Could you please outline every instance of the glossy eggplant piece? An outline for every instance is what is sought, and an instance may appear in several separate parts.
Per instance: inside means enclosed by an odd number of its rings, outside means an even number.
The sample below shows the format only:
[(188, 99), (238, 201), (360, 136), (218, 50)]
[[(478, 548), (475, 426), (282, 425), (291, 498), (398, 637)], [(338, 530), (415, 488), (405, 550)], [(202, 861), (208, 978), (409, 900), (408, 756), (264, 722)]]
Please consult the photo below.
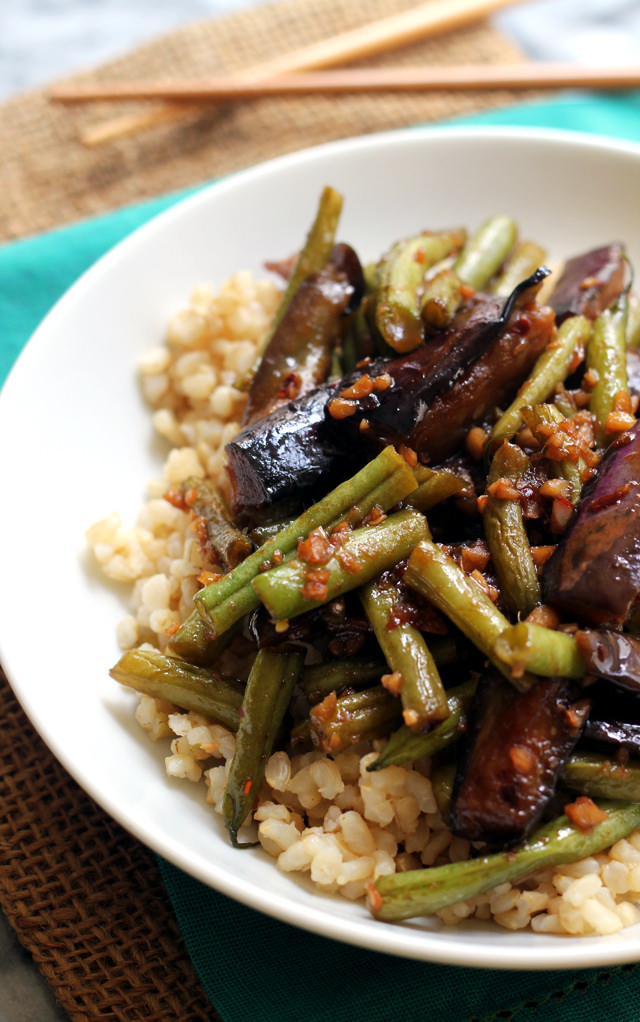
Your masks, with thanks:
[(625, 622), (640, 591), (640, 421), (611, 444), (599, 465), (595, 476), (585, 489), (576, 517), (560, 540), (556, 549), (545, 565), (542, 581), (544, 601), (580, 624), (619, 626)]
[(323, 383), (329, 375), (332, 352), (341, 334), (344, 316), (358, 305), (364, 291), (364, 276), (358, 257), (352, 248), (343, 244), (334, 246), (331, 258), (324, 270), (309, 275), (295, 290), (283, 315), (270, 340), (252, 380), (244, 413), (243, 425), (250, 425), (290, 400), (305, 395)]
[(617, 686), (605, 680), (596, 682), (590, 689), (592, 706), (580, 742), (581, 747), (593, 748), (623, 759), (626, 753), (640, 754), (640, 694)]
[(551, 678), (541, 679), (525, 692), (518, 691), (497, 672), (490, 670), (481, 677), (474, 699), (452, 794), (449, 823), (455, 834), (473, 840), (508, 843), (522, 839), (539, 818), (554, 792), (557, 778), (579, 737), (589, 710), (589, 702), (578, 684), (567, 679)]
[(616, 243), (594, 249), (568, 260), (564, 267), (559, 280), (548, 302), (555, 311), (557, 324), (572, 315), (584, 315), (593, 320), (616, 299), (624, 287), (625, 269), (626, 264), (624, 249), (621, 244)]
[(325, 418), (326, 403), (334, 388), (327, 387), (315, 390), (298, 401), (291, 401), (242, 431), (225, 448), (228, 460), (227, 470), (230, 478), (232, 509), (235, 515), (248, 508), (259, 508), (307, 491), (322, 479), (336, 474), (345, 460), (344, 452), (328, 435)]
[[(493, 296), (478, 296), (446, 332), (407, 355), (393, 359), (379, 358), (333, 384), (326, 384), (304, 397), (292, 401), (240, 432), (226, 448), (234, 514), (246, 508), (266, 505), (314, 486), (326, 476), (346, 474), (345, 464), (357, 468), (390, 443), (414, 448), (422, 459), (437, 463), (460, 447), (467, 430), (482, 408), (510, 399), (553, 334), (553, 315), (550, 309), (535, 305), (535, 294), (549, 271), (542, 267), (514, 290), (507, 300)], [(336, 418), (337, 407), (347, 415)]]
[[(373, 452), (389, 443), (414, 449), (422, 461), (437, 464), (459, 449), (470, 426), (491, 407), (509, 400), (553, 335), (553, 315), (550, 309), (535, 305), (535, 295), (549, 271), (541, 268), (515, 288), (507, 300), (480, 294), (456, 317), (451, 327), (410, 354), (366, 369), (366, 375), (372, 379), (385, 373), (391, 380), (391, 386), (356, 399), (354, 414), (333, 421), (333, 434), (341, 445), (358, 443)], [(332, 417), (333, 406), (330, 401), (327, 414)]]
[(575, 633), (575, 639), (588, 674), (610, 681), (624, 688), (640, 694), (640, 637), (605, 629), (584, 629)]

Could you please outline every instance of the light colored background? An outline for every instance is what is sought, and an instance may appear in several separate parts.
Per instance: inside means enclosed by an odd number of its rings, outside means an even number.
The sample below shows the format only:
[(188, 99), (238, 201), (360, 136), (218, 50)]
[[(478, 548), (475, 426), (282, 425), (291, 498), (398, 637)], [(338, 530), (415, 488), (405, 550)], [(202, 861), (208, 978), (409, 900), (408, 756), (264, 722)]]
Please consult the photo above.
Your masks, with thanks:
[[(211, 18), (254, 5), (264, 0), (0, 0), (0, 101), (18, 92), (50, 82), (73, 71), (93, 66), (118, 56), (137, 45), (186, 23)], [(537, 0), (529, 3), (520, 3), (494, 17), (495, 25), (517, 42), (534, 59), (574, 60), (587, 64), (622, 64), (640, 60), (640, 0)]]
[[(257, 4), (264, 0), (0, 0), (0, 102), (18, 93), (48, 83), (74, 71), (97, 65), (188, 22), (212, 18)], [(519, 45), (533, 59), (570, 60), (593, 65), (634, 63), (640, 61), (640, 0), (541, 0), (519, 4), (493, 18), (495, 26)], [(0, 1022), (62, 1022), (67, 1017), (57, 1009), (46, 985), (21, 948), (7, 922), (0, 915)]]

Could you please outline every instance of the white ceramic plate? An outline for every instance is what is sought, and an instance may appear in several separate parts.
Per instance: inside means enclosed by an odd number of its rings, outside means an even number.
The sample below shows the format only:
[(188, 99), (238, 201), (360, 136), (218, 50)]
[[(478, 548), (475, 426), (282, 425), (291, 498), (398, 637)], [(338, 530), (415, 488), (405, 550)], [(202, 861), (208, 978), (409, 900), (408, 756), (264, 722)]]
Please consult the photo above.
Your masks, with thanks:
[(522, 969), (586, 967), (638, 959), (640, 955), (640, 926), (607, 938), (577, 939), (498, 931), (479, 924), (454, 931), (423, 919), (394, 926), (374, 921), (364, 906), (316, 894), (277, 868), (262, 852), (232, 850), (200, 787), (168, 780), (163, 771), (164, 750), (148, 741), (132, 719), (132, 697), (109, 679), (107, 672), (118, 656), (114, 627), (124, 611), (124, 592), (105, 584), (92, 567), (83, 541), (86, 526), (116, 509), (132, 524), (143, 500), (147, 481), (158, 474), (162, 456), (153, 439), (150, 418), (138, 394), (135, 367), (141, 353), (161, 339), (168, 317), (184, 304), (194, 282), (219, 282), (240, 267), (261, 271), (264, 259), (288, 256), (302, 241), (325, 183), (342, 191), (346, 201), (339, 234), (366, 259), (379, 255), (391, 241), (422, 227), (477, 226), (490, 214), (505, 211), (518, 218), (523, 234), (543, 241), (553, 256), (570, 255), (600, 243), (623, 238), (640, 266), (640, 223), (635, 215), (640, 175), (640, 147), (568, 134), (514, 129), (473, 129), (448, 127), (369, 136), (284, 157), (226, 179), (178, 205), (138, 231), (100, 260), (62, 299), (38, 329), (18, 361), (0, 397), (4, 498), (0, 507), (3, 576), (0, 591), (0, 655), (11, 682), (31, 720), (60, 761), (105, 810), (149, 846), (204, 883), (274, 917), (327, 936), (388, 953), (455, 964)]

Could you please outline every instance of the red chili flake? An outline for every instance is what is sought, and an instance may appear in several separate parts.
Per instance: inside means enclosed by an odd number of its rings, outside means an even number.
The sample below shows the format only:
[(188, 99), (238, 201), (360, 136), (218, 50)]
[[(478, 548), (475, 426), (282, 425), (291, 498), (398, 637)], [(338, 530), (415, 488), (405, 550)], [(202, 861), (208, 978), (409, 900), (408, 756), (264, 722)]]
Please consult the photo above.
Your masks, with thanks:
[(631, 489), (634, 484), (633, 482), (628, 482), (609, 492), (609, 494), (605, 494), (591, 502), (590, 509), (597, 511), (610, 506), (621, 500)]
[(340, 420), (354, 415), (357, 411), (357, 407), (354, 403), (342, 398), (333, 398), (328, 405), (328, 410), (331, 417), (335, 419)]
[(369, 396), (375, 388), (374, 380), (367, 374), (364, 374), (350, 386), (343, 389), (340, 393), (341, 397), (347, 399), (353, 399), (357, 400), (363, 397)]
[(382, 373), (374, 378), (373, 382), (374, 384), (374, 389), (379, 392), (388, 389), (391, 385), (393, 381), (389, 373)]
[(374, 913), (379, 912), (383, 904), (383, 899), (373, 882), (370, 882), (367, 886), (368, 899), (370, 910)]
[(338, 551), (336, 556), (342, 567), (350, 574), (359, 574), (362, 570), (362, 566), (355, 556), (355, 555), (344, 549)]
[(475, 289), (469, 285), (461, 283), (459, 287), (459, 291), (460, 295), (464, 300), (468, 300), (473, 297), (475, 293)]
[(596, 825), (607, 819), (608, 814), (594, 803), (588, 796), (580, 796), (572, 803), (565, 805), (564, 811), (572, 824), (580, 829), (585, 831), (593, 829)]
[(294, 371), (290, 371), (285, 377), (278, 395), (279, 398), (290, 400), (295, 400), (300, 394), (302, 382), (300, 374)]
[(515, 744), (509, 748), (509, 758), (514, 770), (522, 774), (530, 774), (534, 772), (537, 762), (537, 758), (534, 752), (529, 747), (519, 744)]
[(501, 477), (487, 487), (487, 493), (492, 496), (502, 500), (519, 500), (521, 495), (519, 491), (513, 483), (507, 477)]
[(314, 601), (323, 602), (327, 599), (328, 593), (328, 587), (329, 571), (326, 569), (316, 569), (308, 573), (306, 581), (302, 588), (301, 593), (304, 599)]
[(248, 796), (253, 786), (253, 782), (250, 778), (244, 781), (243, 790), (243, 794)]
[(482, 514), (486, 507), (488, 501), (488, 497), (485, 493), (477, 498), (477, 503), (478, 511)]
[(418, 461), (417, 455), (415, 451), (403, 445), (401, 445), (398, 452), (403, 458), (407, 464), (411, 467), (415, 467), (417, 465)]
[(164, 493), (164, 499), (179, 510), (187, 511), (188, 507), (185, 501), (185, 497), (182, 491), (173, 488)]
[(414, 254), (414, 260), (419, 264), (424, 264), (426, 260), (426, 254), (425, 250), (421, 249), (417, 249)]
[(297, 558), (310, 564), (327, 564), (333, 553), (333, 548), (330, 540), (323, 527), (320, 526), (309, 533), (306, 539), (299, 541), (297, 548)]
[(274, 565), (279, 565), (283, 563), (284, 557), (283, 553), (279, 550), (275, 550), (272, 555), (272, 561)]
[(399, 696), (402, 688), (403, 680), (401, 673), (397, 671), (391, 673), (382, 675), (380, 680), (382, 685), (386, 689), (394, 696)]
[(179, 631), (181, 626), (179, 622), (177, 622), (165, 629), (165, 634), (170, 637), (174, 635)]
[(376, 504), (365, 516), (363, 520), (363, 524), (368, 526), (371, 525), (378, 525), (386, 520), (387, 516), (383, 509)]
[(223, 574), (209, 571), (209, 570), (204, 569), (198, 574), (197, 580), (203, 587), (219, 581), (223, 578)]

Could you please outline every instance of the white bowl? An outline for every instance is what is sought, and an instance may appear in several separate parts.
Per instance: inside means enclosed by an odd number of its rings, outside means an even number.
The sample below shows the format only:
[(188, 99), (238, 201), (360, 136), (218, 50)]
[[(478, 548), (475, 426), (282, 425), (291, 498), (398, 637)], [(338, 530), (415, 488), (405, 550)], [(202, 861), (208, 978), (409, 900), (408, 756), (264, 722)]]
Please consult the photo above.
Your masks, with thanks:
[(164, 750), (148, 742), (132, 718), (132, 698), (106, 674), (119, 655), (114, 629), (124, 610), (124, 591), (104, 583), (93, 570), (83, 536), (87, 525), (116, 509), (132, 524), (144, 498), (146, 482), (158, 474), (162, 458), (136, 384), (136, 362), (143, 351), (161, 340), (168, 317), (184, 304), (194, 282), (219, 283), (238, 268), (261, 270), (264, 260), (288, 256), (302, 243), (323, 185), (333, 184), (346, 198), (339, 234), (366, 259), (377, 256), (395, 239), (425, 227), (478, 226), (489, 215), (504, 211), (516, 217), (524, 235), (540, 240), (554, 257), (574, 254), (594, 245), (622, 239), (636, 263), (640, 258), (640, 223), (635, 215), (640, 175), (640, 146), (550, 131), (446, 127), (410, 130), (358, 138), (279, 158), (214, 184), (161, 215), (108, 253), (72, 287), (39, 327), (19, 359), (0, 397), (5, 493), (0, 509), (3, 579), (0, 589), (0, 654), (8, 676), (29, 717), (58, 759), (103, 808), (145, 843), (197, 879), (258, 910), (323, 935), (388, 953), (461, 965), (524, 969), (590, 967), (635, 960), (640, 956), (640, 926), (606, 938), (572, 938), (508, 932), (480, 924), (451, 929), (427, 919), (392, 925), (374, 921), (363, 905), (321, 896), (277, 868), (261, 850), (237, 851), (230, 847), (219, 820), (204, 802), (203, 787), (168, 780), (163, 769)]

